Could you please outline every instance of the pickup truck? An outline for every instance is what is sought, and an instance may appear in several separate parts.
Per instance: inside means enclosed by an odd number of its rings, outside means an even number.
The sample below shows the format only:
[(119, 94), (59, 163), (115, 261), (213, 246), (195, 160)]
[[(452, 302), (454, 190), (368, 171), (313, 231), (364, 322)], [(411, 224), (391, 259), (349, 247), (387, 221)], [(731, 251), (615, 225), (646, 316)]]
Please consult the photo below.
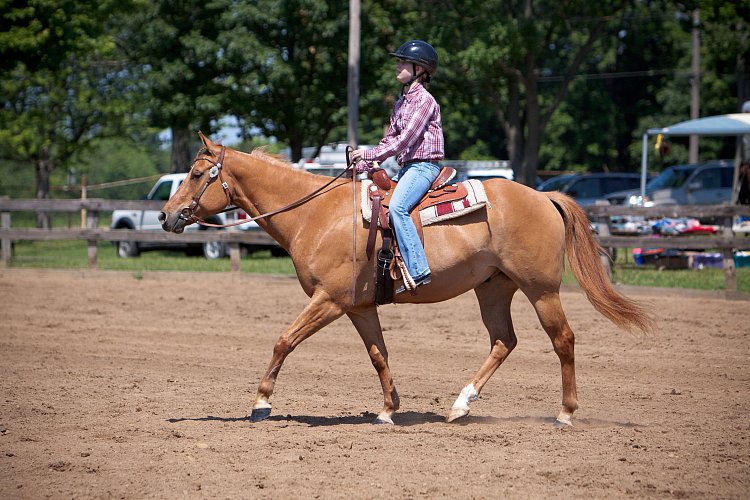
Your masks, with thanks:
[[(155, 249), (183, 249), (189, 255), (203, 255), (209, 259), (216, 259), (225, 257), (228, 253), (227, 244), (220, 242), (192, 243), (165, 243), (126, 241), (119, 241), (115, 243), (118, 256), (124, 258), (135, 257), (139, 255), (141, 251)], [(111, 229), (163, 230), (158, 219), (159, 212), (155, 210), (115, 210), (112, 215)], [(166, 201), (176, 192), (179, 186), (186, 177), (187, 173), (166, 174), (158, 179), (145, 199), (150, 200)], [(207, 222), (222, 224), (230, 223), (248, 217), (241, 208), (211, 217)], [(242, 250), (246, 252), (269, 248), (274, 256), (285, 255), (285, 252), (268, 238), (269, 244), (242, 245)], [(232, 227), (225, 230), (263, 231), (254, 221), (246, 224)], [(203, 230), (218, 230), (215, 228), (208, 228), (194, 224), (187, 227), (186, 231)]]

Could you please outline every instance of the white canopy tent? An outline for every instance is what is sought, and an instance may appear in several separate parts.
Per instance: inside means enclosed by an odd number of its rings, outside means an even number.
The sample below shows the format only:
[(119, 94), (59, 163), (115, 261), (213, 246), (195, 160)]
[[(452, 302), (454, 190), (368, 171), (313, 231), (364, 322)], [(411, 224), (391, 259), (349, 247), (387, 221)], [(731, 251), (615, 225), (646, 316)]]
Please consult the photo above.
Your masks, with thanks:
[[(667, 136), (688, 136), (692, 135), (707, 136), (739, 136), (750, 135), (750, 113), (734, 113), (736, 114), (718, 115), (682, 122), (662, 128), (650, 128), (643, 135), (642, 152), (641, 195), (645, 197), (645, 189), (647, 177), (648, 157), (648, 137), (660, 134)], [(734, 191), (736, 197), (737, 179), (737, 166), (735, 165)]]

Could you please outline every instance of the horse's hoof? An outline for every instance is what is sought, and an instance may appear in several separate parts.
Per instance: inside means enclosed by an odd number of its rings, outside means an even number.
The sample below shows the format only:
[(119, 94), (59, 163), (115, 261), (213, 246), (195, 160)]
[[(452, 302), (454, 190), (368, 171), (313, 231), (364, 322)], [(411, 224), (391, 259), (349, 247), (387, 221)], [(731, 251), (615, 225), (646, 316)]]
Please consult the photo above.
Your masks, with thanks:
[(249, 418), (251, 422), (258, 422), (262, 421), (266, 419), (270, 416), (271, 412), (271, 407), (265, 408), (255, 408), (253, 409)]
[(554, 427), (562, 430), (570, 428), (572, 428), (572, 421), (569, 419), (565, 418), (561, 419), (559, 417), (555, 419), (554, 423)]
[(469, 408), (452, 408), (450, 413), (446, 418), (446, 423), (450, 423), (469, 414)]
[(394, 425), (394, 423), (392, 419), (388, 416), (384, 415), (379, 415), (373, 422), (373, 424), (378, 425)]

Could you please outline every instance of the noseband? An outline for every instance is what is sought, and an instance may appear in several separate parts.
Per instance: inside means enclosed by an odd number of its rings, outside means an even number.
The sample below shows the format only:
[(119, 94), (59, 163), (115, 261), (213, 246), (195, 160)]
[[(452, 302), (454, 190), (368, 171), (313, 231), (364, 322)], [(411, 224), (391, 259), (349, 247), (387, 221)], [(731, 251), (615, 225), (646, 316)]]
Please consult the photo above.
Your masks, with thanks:
[(219, 154), (218, 161), (214, 161), (210, 158), (204, 157), (195, 159), (194, 164), (202, 160), (207, 161), (213, 165), (208, 172), (208, 178), (202, 187), (193, 197), (189, 206), (182, 209), (180, 213), (180, 219), (184, 220), (188, 223), (200, 223), (204, 222), (195, 215), (195, 210), (198, 208), (200, 199), (210, 185), (218, 179), (220, 181), (227, 199), (227, 207), (231, 205), (231, 198), (228, 184), (223, 180), (222, 173), (222, 166), (226, 148), (222, 146)]

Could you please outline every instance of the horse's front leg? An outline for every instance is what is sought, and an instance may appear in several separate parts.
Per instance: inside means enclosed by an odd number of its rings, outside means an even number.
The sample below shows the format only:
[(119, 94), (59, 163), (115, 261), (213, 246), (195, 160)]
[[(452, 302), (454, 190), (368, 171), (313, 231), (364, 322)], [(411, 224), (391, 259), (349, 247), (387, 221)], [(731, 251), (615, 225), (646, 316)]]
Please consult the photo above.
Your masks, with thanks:
[(376, 307), (347, 313), (365, 344), (371, 361), (377, 372), (381, 383), (384, 397), (384, 408), (373, 423), (380, 424), (393, 424), (392, 415), (398, 410), (400, 403), (388, 364), (388, 356)]
[(292, 324), (279, 338), (274, 346), (272, 359), (265, 374), (259, 384), (257, 396), (249, 419), (254, 422), (260, 421), (269, 417), (271, 412), (270, 398), (273, 392), (277, 376), (286, 357), (304, 340), (342, 315), (343, 311), (339, 306), (335, 304), (325, 292), (315, 292), (312, 297), (310, 302)]

